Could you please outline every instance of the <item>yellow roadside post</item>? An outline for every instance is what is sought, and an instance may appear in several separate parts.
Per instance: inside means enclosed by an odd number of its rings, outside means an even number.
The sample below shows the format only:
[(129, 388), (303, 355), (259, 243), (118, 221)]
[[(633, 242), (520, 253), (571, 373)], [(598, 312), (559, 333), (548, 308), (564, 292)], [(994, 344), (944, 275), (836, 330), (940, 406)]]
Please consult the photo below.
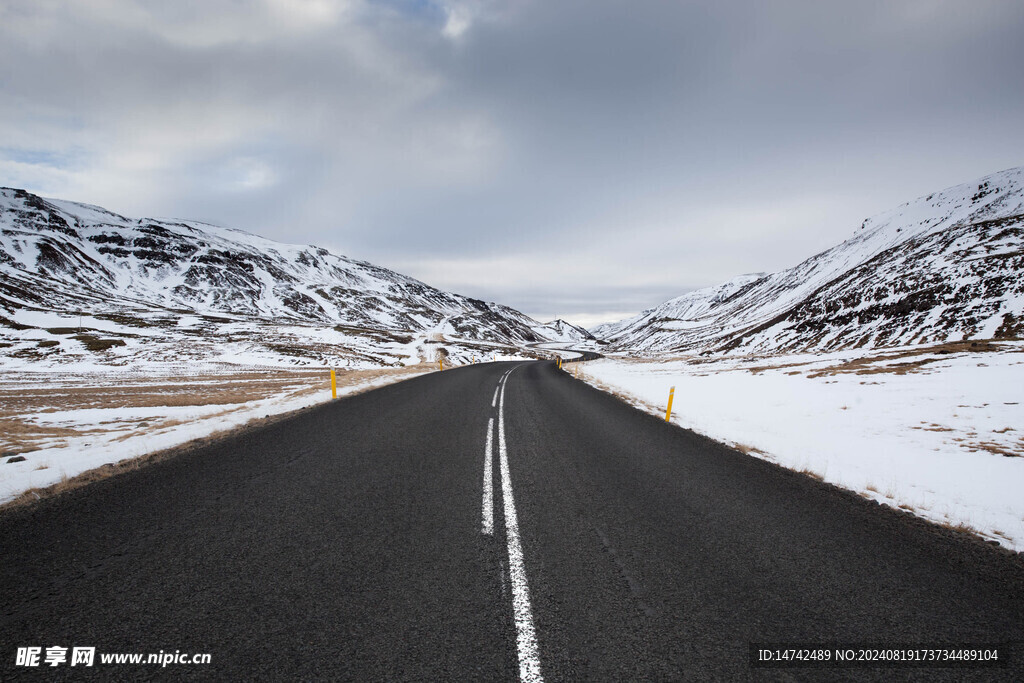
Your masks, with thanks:
[(439, 371), (443, 371), (443, 362), (441, 358), (438, 359), (439, 367)]
[(334, 369), (330, 369), (331, 384), (332, 398), (337, 399), (336, 378), (336, 374)]
[(674, 391), (675, 387), (673, 386), (670, 390), (667, 409), (665, 419), (667, 422), (671, 420), (670, 419), (672, 409), (672, 405), (674, 397)]

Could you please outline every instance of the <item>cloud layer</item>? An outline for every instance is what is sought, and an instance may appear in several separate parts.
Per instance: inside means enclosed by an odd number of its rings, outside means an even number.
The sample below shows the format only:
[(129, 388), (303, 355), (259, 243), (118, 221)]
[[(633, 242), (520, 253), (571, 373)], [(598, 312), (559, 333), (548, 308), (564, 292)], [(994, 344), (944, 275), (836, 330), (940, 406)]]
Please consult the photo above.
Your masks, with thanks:
[(422, 0), (213, 0), (179, 3), (144, 0), (9, 0), (0, 6), (0, 184), (102, 205), (125, 214), (189, 217), (250, 230), (274, 239), (322, 244), (466, 294), (497, 299), (543, 318), (559, 315), (589, 321), (650, 307), (669, 297), (746, 272), (783, 268), (843, 239), (869, 214), (952, 184), (1024, 162), (1020, 115), (1024, 108), (1024, 5), (1018, 2), (678, 2)]

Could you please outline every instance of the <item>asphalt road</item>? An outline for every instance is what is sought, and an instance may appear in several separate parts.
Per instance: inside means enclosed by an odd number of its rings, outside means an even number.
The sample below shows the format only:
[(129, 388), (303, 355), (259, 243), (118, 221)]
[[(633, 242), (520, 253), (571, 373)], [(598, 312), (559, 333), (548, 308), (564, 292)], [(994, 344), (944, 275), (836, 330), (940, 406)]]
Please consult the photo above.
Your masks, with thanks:
[[(0, 515), (0, 680), (69, 678), (273, 680), (638, 680), (825, 679), (1024, 680), (1024, 561), (976, 541), (887, 510), (640, 413), (543, 362), (483, 364), (424, 376), (307, 410), (284, 421)], [(1000, 667), (984, 669), (874, 667), (849, 669), (751, 668), (750, 643), (998, 644)], [(95, 647), (98, 653), (210, 653), (210, 664), (120, 665), (16, 667), (17, 647)]]

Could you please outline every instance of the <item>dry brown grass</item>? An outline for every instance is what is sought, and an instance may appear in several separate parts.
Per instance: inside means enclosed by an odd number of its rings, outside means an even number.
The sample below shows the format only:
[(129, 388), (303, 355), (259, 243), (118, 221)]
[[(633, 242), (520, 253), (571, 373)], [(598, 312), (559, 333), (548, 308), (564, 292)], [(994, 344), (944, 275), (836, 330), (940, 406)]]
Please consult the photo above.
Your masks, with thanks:
[[(298, 370), (260, 370), (196, 375), (188, 378), (161, 376), (120, 375), (113, 373), (48, 377), (41, 381), (37, 376), (24, 375), (15, 377), (0, 387), (0, 455), (14, 455), (60, 444), (59, 439), (123, 430), (119, 439), (178, 425), (181, 420), (153, 418), (144, 420), (118, 419), (90, 428), (57, 425), (33, 419), (36, 415), (63, 411), (149, 407), (184, 407), (224, 405), (226, 410), (210, 416), (215, 417), (244, 408), (246, 404), (284, 394), (302, 396), (331, 390), (328, 369)], [(374, 379), (384, 374), (402, 375), (411, 372), (404, 367), (336, 372), (339, 387)]]
[[(144, 433), (183, 424), (182, 420), (173, 418), (111, 423), (86, 429), (65, 428), (34, 424), (30, 419), (34, 413), (89, 408), (112, 408), (225, 405), (225, 409), (203, 418), (210, 419), (243, 409), (246, 403), (284, 394), (299, 396), (320, 392), (329, 398), (330, 386), (329, 370), (279, 370), (200, 375), (188, 379), (123, 377), (108, 374), (97, 377), (83, 376), (27, 392), (11, 384), (0, 388), (0, 454), (9, 455), (34, 450), (41, 442), (53, 447), (55, 437), (99, 436), (125, 431), (107, 440), (116, 443)], [(17, 507), (127, 471), (227, 437), (237, 431), (256, 428), (286, 418), (291, 412), (252, 420), (245, 425), (168, 449), (96, 468), (44, 488), (30, 489), (0, 508)], [(396, 381), (424, 372), (424, 366), (351, 371), (336, 371), (338, 389), (388, 376)], [(46, 469), (55, 463), (52, 454), (47, 462), (34, 469)], [(351, 396), (372, 388), (368, 387), (345, 394)]]
[(38, 448), (40, 443), (44, 441), (51, 441), (64, 437), (78, 436), (84, 432), (78, 430), (54, 426), (33, 424), (17, 417), (0, 417), (0, 456), (9, 456), (29, 452)]
[[(957, 353), (979, 353), (1004, 352), (1008, 350), (1016, 350), (1016, 347), (987, 341), (961, 341), (908, 349), (886, 351), (881, 350), (876, 353), (846, 361), (830, 367), (817, 370), (807, 375), (810, 379), (841, 374), (871, 375), (876, 374), (889, 374), (902, 375), (920, 371), (929, 364), (942, 360), (941, 356)], [(906, 359), (901, 362), (893, 362), (901, 359)]]
[(936, 423), (931, 423), (921, 422), (921, 426), (916, 425), (911, 427), (912, 429), (935, 432), (954, 432), (952, 428), (940, 425)]
[[(777, 356), (779, 362), (773, 362), (774, 356), (760, 356), (754, 355), (729, 358), (740, 363), (749, 363), (748, 367), (736, 366), (736, 370), (743, 369), (753, 374), (758, 374), (768, 371), (783, 371), (788, 375), (805, 375), (812, 379), (843, 374), (869, 375), (882, 374), (903, 375), (921, 371), (931, 364), (942, 360), (942, 356), (967, 353), (976, 354), (999, 352), (1020, 352), (1020, 347), (1011, 344), (982, 340), (953, 342), (901, 349), (879, 349), (867, 355), (845, 361), (840, 361), (833, 365), (808, 371), (808, 366), (820, 362), (815, 360), (799, 361), (787, 361), (785, 355)], [(693, 366), (722, 362), (720, 358), (708, 358), (690, 355), (678, 355), (669, 357), (647, 358), (616, 358), (616, 360), (633, 364), (662, 363), (673, 361), (684, 361)]]
[[(758, 374), (769, 371), (781, 370), (791, 368), (805, 368), (810, 362), (794, 362), (792, 363), (783, 363), (775, 365), (760, 365), (747, 368), (745, 369), (753, 374)], [(802, 374), (802, 370), (791, 370), (785, 374), (792, 375)]]
[[(0, 385), (0, 418), (29, 412), (91, 408), (166, 406), (170, 407), (238, 403), (278, 394), (284, 388), (298, 384), (329, 386), (329, 371), (319, 370), (304, 370), (240, 371), (236, 373), (201, 374), (191, 379), (156, 375), (145, 377), (134, 375), (118, 376), (112, 373), (92, 377), (87, 375), (58, 376), (44, 386)], [(339, 371), (338, 376), (355, 377), (379, 371)]]
[(805, 468), (798, 471), (802, 474), (808, 476), (819, 481), (826, 481), (823, 475), (808, 468)]
[(948, 521), (940, 523), (940, 526), (955, 532), (971, 535), (983, 539), (984, 537), (978, 529), (968, 524), (961, 522), (955, 522)]
[(984, 451), (994, 454), (1006, 457), (1024, 457), (1024, 440), (1019, 441), (1017, 444), (1002, 444), (989, 441), (975, 441), (961, 440), (963, 447), (975, 452)]

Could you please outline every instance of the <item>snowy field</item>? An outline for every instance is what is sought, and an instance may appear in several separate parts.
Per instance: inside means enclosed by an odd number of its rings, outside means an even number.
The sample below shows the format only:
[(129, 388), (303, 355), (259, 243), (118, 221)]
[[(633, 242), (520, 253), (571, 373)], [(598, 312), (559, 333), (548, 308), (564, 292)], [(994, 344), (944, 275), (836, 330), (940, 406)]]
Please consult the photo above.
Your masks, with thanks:
[(946, 525), (968, 529), (1020, 552), (1024, 546), (1024, 343), (965, 342), (927, 348), (720, 360), (689, 358), (643, 361), (607, 358), (581, 365), (580, 378), (616, 393), (640, 408), (664, 417), (670, 387), (675, 386), (672, 422), (761, 457)]
[[(331, 400), (329, 370), (226, 369), (222, 366), (197, 371), (195, 367), (179, 372), (129, 372), (108, 369), (95, 372), (5, 372), (0, 389), (0, 505), (30, 490), (56, 485), (91, 469), (143, 456), (238, 427), (257, 419), (273, 416)], [(432, 363), (403, 368), (337, 372), (338, 396), (349, 395), (437, 369)]]

